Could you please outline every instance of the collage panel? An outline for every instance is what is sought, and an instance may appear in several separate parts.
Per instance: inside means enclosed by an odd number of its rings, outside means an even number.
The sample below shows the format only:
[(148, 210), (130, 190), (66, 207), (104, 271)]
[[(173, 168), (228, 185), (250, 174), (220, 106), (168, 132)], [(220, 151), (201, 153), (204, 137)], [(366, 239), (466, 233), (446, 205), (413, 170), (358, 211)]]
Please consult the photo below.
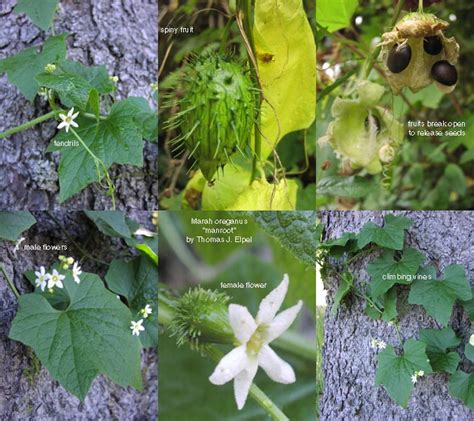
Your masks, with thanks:
[(413, 420), (417, 419), (450, 420), (472, 420), (474, 369), (473, 254), (474, 212), (432, 211), (405, 212), (382, 211), (359, 212), (325, 211), (318, 214), (322, 236), (317, 254), (318, 326), (318, 354), (322, 357), (317, 371), (320, 379), (318, 420), (383, 420)]
[(157, 215), (150, 212), (70, 212), (58, 211), (52, 212), (0, 211), (0, 420), (61, 420), (156, 419), (158, 401), (157, 362), (157, 277)]
[(71, 210), (93, 209), (98, 210), (153, 210), (157, 208), (157, 91), (158, 7), (157, 0), (141, 0), (127, 1), (1, 0), (0, 10), (0, 209), (19, 210), (44, 210), (64, 208)]
[(474, 169), (473, 118), (474, 109), (470, 98), (474, 82), (470, 50), (474, 3), (449, 0), (340, 0), (317, 0), (316, 12), (318, 57), (317, 62), (317, 209), (364, 210), (473, 210)]
[(199, 0), (160, 3), (159, 20), (159, 87), (160, 91), (159, 166), (159, 202), (161, 210), (244, 211), (254, 210), (267, 211), (315, 210), (315, 131), (316, 85), (315, 7), (314, 0), (259, 0), (255, 1)]
[(159, 212), (160, 255), (159, 280), (159, 420), (201, 420), (244, 419), (314, 420), (315, 416), (315, 257), (315, 212)]

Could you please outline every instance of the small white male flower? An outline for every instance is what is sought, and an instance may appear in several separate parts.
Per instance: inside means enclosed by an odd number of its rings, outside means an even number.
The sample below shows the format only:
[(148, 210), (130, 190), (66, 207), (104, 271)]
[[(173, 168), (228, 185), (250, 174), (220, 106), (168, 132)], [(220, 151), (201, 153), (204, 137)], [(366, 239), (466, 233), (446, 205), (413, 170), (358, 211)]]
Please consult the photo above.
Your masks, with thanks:
[(45, 273), (45, 268), (41, 265), (40, 270), (40, 271), (35, 272), (36, 279), (35, 280), (36, 287), (41, 288), (41, 291), (44, 291), (46, 287), (49, 274)]
[(146, 304), (146, 305), (140, 312), (143, 316), (145, 318), (152, 314), (152, 309), (150, 305), (148, 304)]
[(55, 269), (54, 269), (52, 274), (48, 274), (48, 288), (51, 289), (55, 287), (62, 288), (63, 288), (63, 283), (61, 281), (65, 279), (65, 276), (58, 273), (59, 272)]
[(371, 338), (371, 343), (370, 347), (374, 349), (378, 347), (378, 340), (375, 338)]
[(424, 372), (425, 371), (421, 370), (416, 373), (418, 377), (420, 377), (424, 376)]
[(131, 321), (131, 325), (130, 328), (132, 331), (132, 335), (134, 335), (139, 336), (141, 331), (144, 331), (145, 329), (143, 325), (142, 327), (143, 321), (143, 319), (141, 319), (137, 322), (133, 321)]
[(417, 377), (416, 372), (415, 374), (411, 376), (411, 380), (414, 385), (417, 381)]
[(387, 345), (385, 341), (377, 339), (378, 338), (371, 338), (371, 348), (375, 349), (379, 349), (381, 350), (385, 349)]
[(469, 342), (470, 345), (473, 346), (474, 346), (474, 335), (473, 333), (470, 337)]
[(379, 349), (383, 349), (382, 350), (386, 348), (386, 344), (383, 340), (380, 340), (379, 339), (378, 344)]
[(68, 115), (60, 114), (59, 113), (59, 117), (60, 117), (62, 121), (57, 127), (57, 129), (60, 129), (65, 128), (67, 134), (68, 131), (71, 126), (78, 128), (78, 124), (74, 121), (80, 113), (78, 112), (74, 114), (74, 108), (75, 107), (71, 108), (67, 114)]
[(79, 275), (83, 274), (82, 273), (81, 267), (78, 264), (78, 262), (74, 262), (73, 268), (72, 269), (72, 273), (74, 281), (78, 284), (79, 284), (81, 280), (80, 281)]
[(285, 274), (282, 282), (261, 301), (256, 319), (251, 315), (246, 307), (234, 304), (229, 304), (229, 318), (232, 329), (239, 345), (222, 358), (209, 378), (210, 382), (216, 385), (222, 385), (234, 379), (234, 396), (239, 410), (244, 407), (252, 382), (260, 366), (272, 380), (285, 384), (289, 384), (295, 382), (295, 374), (291, 366), (277, 355), (268, 344), (274, 340), (287, 330), (294, 321), (302, 306), (301, 300), (295, 305), (276, 315), (283, 302), (287, 292), (289, 282), (288, 275)]

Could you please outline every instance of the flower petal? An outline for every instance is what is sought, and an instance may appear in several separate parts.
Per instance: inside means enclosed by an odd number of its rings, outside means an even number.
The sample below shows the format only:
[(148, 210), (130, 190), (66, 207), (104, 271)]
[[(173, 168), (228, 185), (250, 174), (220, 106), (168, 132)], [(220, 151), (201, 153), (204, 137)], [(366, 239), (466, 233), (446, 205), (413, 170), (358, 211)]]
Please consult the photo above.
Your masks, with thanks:
[(254, 358), (249, 360), (249, 365), (237, 375), (234, 380), (234, 395), (237, 405), (238, 409), (241, 410), (244, 406), (253, 380), (256, 374), (258, 367), (258, 360)]
[(77, 123), (73, 121), (71, 121), (70, 125), (76, 128), (78, 128), (79, 127)]
[(76, 119), (79, 114), (79, 112), (75, 113), (74, 116), (73, 114), (71, 118), (72, 120)]
[(234, 304), (229, 304), (229, 318), (231, 326), (233, 330), (234, 334), (240, 343), (246, 343), (250, 338), (257, 328), (257, 326), (254, 319), (245, 306)]
[(275, 316), (282, 304), (288, 289), (289, 278), (287, 274), (285, 274), (282, 282), (261, 301), (256, 319), (258, 324), (267, 324), (271, 322)]
[(64, 121), (60, 123), (57, 127), (57, 129), (61, 129), (66, 126), (67, 126), (67, 123)]
[(74, 107), (70, 109), (67, 115), (68, 117), (72, 117), (72, 116), (74, 112)]
[(262, 348), (259, 354), (258, 363), (270, 378), (274, 381), (279, 383), (288, 384), (295, 382), (295, 374), (293, 368), (286, 362), (282, 359), (267, 345), (262, 347)]
[(61, 120), (65, 121), (67, 118), (68, 117), (64, 114), (59, 114), (59, 116), (61, 119)]
[(245, 368), (248, 363), (248, 359), (246, 351), (246, 346), (242, 345), (234, 349), (224, 356), (220, 361), (212, 374), (209, 378), (210, 382), (216, 385), (221, 385), (226, 383), (236, 376), (240, 372)]
[(294, 321), (296, 317), (301, 309), (303, 302), (300, 300), (297, 304), (278, 314), (273, 320), (270, 324), (267, 330), (266, 335), (265, 342), (268, 343), (272, 341), (278, 337), (289, 328)]

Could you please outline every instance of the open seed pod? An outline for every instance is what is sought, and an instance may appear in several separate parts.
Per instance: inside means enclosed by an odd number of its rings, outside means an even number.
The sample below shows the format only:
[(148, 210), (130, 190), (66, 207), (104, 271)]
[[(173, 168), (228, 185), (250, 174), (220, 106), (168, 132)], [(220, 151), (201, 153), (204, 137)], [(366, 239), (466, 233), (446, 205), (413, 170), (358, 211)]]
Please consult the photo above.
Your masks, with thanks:
[(384, 93), (384, 87), (368, 81), (360, 81), (357, 87), (357, 99), (347, 99), (337, 98), (334, 102), (332, 109), (332, 115), (335, 120), (330, 123), (326, 135), (319, 140), (320, 143), (328, 142), (342, 159), (349, 162), (353, 169), (364, 169), (371, 174), (376, 174), (382, 172), (382, 165), (393, 160), (396, 150), (403, 140), (404, 133), (402, 124), (395, 120), (390, 112), (377, 105)]
[(417, 13), (410, 13), (403, 17), (395, 26), (392, 31), (383, 34), (381, 43), (383, 60), (386, 68), (386, 77), (394, 93), (398, 94), (405, 87), (409, 87), (414, 93), (434, 82), (441, 91), (447, 93), (453, 91), (458, 81), (457, 71), (455, 67), (459, 56), (459, 46), (454, 37), (448, 38), (444, 35), (444, 31), (450, 25), (431, 14)]

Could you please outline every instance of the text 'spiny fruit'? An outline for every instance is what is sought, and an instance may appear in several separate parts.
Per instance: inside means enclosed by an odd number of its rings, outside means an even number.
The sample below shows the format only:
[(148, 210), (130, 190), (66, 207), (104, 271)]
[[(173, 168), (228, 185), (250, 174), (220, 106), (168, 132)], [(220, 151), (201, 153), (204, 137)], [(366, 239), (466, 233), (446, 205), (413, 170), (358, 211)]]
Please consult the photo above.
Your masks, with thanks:
[(180, 82), (184, 90), (184, 96), (179, 101), (179, 112), (169, 121), (169, 127), (180, 129), (181, 134), (175, 141), (185, 145), (190, 154), (196, 161), (205, 178), (210, 182), (214, 180), (217, 170), (230, 161), (230, 155), (239, 150), (243, 155), (248, 145), (255, 119), (256, 109), (256, 90), (250, 77), (240, 63), (233, 61), (231, 57), (210, 53), (206, 53), (193, 59), (184, 72), (184, 76)]

